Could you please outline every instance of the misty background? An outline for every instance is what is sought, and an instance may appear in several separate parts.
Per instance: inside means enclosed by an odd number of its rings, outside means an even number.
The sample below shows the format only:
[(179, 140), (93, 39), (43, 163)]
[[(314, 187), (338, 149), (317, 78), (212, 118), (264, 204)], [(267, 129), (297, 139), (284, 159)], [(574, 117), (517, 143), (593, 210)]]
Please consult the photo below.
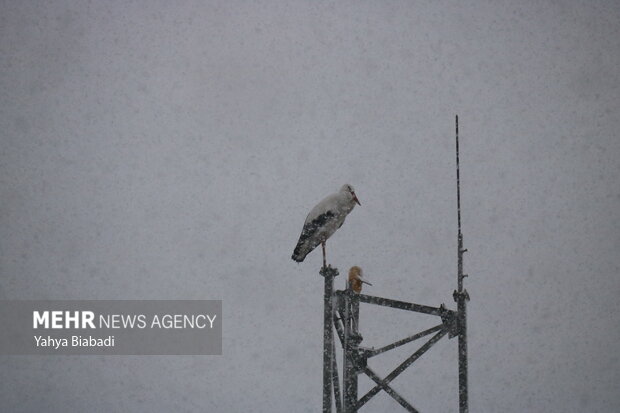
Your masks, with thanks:
[[(0, 299), (223, 299), (223, 356), (1, 356), (0, 411), (108, 411), (311, 412), (320, 411), (322, 370), (322, 288), (320, 248), (298, 265), (290, 257), (307, 213), (316, 203), (348, 182), (354, 186), (361, 203), (327, 244), (327, 260), (341, 272), (335, 283), (341, 289), (349, 266), (360, 265), (373, 286), (364, 288), (368, 294), (456, 309), (451, 295), (456, 286), (456, 217), (454, 114), (460, 117), (462, 209), (469, 321), (470, 411), (475, 412), (610, 412), (620, 409), (619, 375), (620, 161), (620, 7), (616, 1), (419, 2), (395, 1), (178, 1), (4, 1), (0, 3)], [(422, 412), (457, 412), (457, 341), (445, 338), (393, 382), (393, 387)], [(433, 317), (362, 306), (361, 327), (365, 346), (380, 346), (439, 323)], [(383, 377), (421, 345), (420, 341), (369, 362)], [(379, 393), (361, 411), (394, 412), (403, 410), (387, 394)], [(372, 385), (360, 378), (360, 396)]]

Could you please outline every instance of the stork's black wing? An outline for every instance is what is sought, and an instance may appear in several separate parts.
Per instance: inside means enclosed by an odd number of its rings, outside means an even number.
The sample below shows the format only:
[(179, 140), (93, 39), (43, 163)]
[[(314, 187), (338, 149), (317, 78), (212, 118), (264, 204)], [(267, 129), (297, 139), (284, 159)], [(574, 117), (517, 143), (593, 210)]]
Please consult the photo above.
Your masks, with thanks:
[(305, 242), (323, 226), (327, 221), (335, 216), (334, 212), (330, 211), (324, 212), (326, 213), (321, 214), (309, 222), (305, 223), (303, 228), (299, 239), (294, 251), (292, 258), (294, 260), (300, 262), (305, 258), (305, 253), (303, 257), (301, 255), (301, 250)]

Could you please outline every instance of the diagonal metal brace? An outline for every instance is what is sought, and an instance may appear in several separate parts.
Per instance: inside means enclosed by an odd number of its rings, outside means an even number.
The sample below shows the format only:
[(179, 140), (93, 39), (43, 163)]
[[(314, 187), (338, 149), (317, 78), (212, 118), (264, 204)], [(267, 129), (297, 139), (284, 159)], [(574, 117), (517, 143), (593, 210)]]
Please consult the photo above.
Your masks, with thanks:
[(368, 367), (363, 369), (363, 372), (392, 397), (402, 406), (408, 411), (414, 413), (420, 413), (414, 407), (401, 396), (393, 389), (382, 379)]
[(333, 317), (333, 323), (340, 341), (341, 345), (344, 345), (344, 328), (342, 324), (342, 319), (339, 317), (337, 312), (334, 312)]
[[(383, 381), (386, 385), (393, 380), (427, 351), (449, 331), (443, 327), (441, 330), (428, 341), (414, 353), (389, 374)], [(356, 406), (357, 410), (361, 407), (382, 389), (382, 386), (378, 385), (374, 387), (359, 400)]]
[(380, 354), (418, 339), (438, 331), (445, 327), (445, 324), (441, 324), (426, 330), (403, 339), (393, 343), (377, 349), (364, 349), (365, 356), (368, 358), (373, 357)]

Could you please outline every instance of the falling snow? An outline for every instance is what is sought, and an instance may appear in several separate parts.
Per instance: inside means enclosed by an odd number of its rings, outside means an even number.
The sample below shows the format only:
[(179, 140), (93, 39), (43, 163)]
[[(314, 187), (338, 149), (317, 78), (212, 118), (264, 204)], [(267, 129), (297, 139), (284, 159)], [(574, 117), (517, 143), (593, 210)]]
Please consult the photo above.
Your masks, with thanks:
[[(452, 293), (456, 286), (456, 223), (454, 167), (454, 114), (460, 116), (462, 193), (466, 283), (471, 299), (468, 306), (470, 408), (474, 412), (608, 412), (620, 410), (618, 342), (620, 243), (620, 117), (620, 9), (615, 2), (452, 3), (370, 2), (117, 2), (3, 2), (0, 15), (2, 148), (0, 154), (0, 299), (223, 299), (223, 356), (183, 357), (1, 357), (0, 396), (3, 411), (100, 411), (317, 412), (321, 407), (322, 305), (321, 251), (315, 249), (300, 265), (289, 259), (309, 206), (349, 181), (362, 202), (329, 241), (328, 261), (341, 271), (334, 284), (341, 289), (349, 267), (359, 264), (373, 284), (363, 289), (378, 296), (455, 309)], [(455, 339), (444, 339), (392, 384), (422, 412), (456, 411), (458, 393)], [(367, 345), (381, 346), (432, 326), (435, 320), (390, 311), (361, 309), (360, 324)], [(372, 360), (377, 373), (384, 376), (416, 349), (411, 347)], [(367, 411), (403, 411), (385, 394), (368, 403)]]

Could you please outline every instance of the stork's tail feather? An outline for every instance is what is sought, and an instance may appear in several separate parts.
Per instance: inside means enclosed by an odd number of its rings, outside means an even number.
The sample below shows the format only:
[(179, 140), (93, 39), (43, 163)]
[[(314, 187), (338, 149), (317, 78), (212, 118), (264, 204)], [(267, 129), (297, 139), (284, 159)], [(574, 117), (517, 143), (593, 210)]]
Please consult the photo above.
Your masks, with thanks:
[(298, 243), (295, 249), (291, 258), (295, 261), (298, 262), (303, 262), (306, 256), (307, 256), (307, 251), (306, 254), (302, 253), (302, 243)]

